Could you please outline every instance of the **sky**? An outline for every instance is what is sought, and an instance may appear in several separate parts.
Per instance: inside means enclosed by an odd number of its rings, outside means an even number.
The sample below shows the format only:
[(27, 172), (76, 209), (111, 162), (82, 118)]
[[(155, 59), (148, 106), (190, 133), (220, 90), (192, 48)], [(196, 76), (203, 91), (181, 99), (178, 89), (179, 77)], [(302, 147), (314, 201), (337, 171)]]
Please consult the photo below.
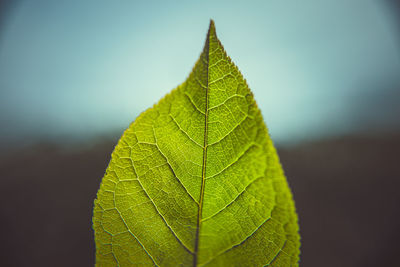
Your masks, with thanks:
[(186, 79), (202, 50), (210, 19), (215, 21), (218, 35), (228, 54), (239, 68), (254, 94), (274, 141), (280, 144), (286, 144), (351, 134), (392, 131), (400, 128), (400, 38), (394, 8), (385, 1), (363, 0), (316, 0), (296, 1), (271, 0), (267, 1), (45, 1), (22, 0), (8, 7), (0, 26), (0, 143), (11, 145), (48, 141), (59, 143), (90, 140), (97, 137), (119, 136), (137, 116)]

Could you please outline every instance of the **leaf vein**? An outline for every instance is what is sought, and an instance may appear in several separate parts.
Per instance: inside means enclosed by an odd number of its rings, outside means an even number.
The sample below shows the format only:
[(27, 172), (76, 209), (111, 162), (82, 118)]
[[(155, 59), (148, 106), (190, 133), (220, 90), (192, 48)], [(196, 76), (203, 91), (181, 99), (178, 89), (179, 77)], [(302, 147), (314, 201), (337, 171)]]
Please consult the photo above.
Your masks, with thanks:
[[(158, 266), (151, 254), (150, 254), (138, 238), (133, 233), (120, 212), (116, 206), (115, 203), (115, 195), (114, 193), (113, 199), (115, 208), (114, 208), (117, 212), (124, 224), (127, 229), (127, 230), (137, 241), (140, 245), (156, 266)], [(113, 257), (115, 258), (118, 265), (119, 267), (118, 259), (117, 261), (115, 254), (114, 256), (113, 245), (111, 241), (111, 248)], [(108, 234), (110, 234), (112, 239), (113, 239), (114, 235), (110, 233)], [(102, 225), (103, 230), (105, 231), (104, 227)]]
[(180, 180), (176, 174), (172, 166), (169, 161), (167, 156), (164, 154), (160, 148), (157, 143), (157, 139), (155, 134), (154, 127), (153, 128), (153, 133), (155, 140), (155, 145), (160, 153), (164, 158), (166, 161), (166, 162), (171, 170), (172, 173), (178, 182), (183, 188), (185, 191), (189, 196), (197, 205), (199, 204), (189, 192)]
[(220, 142), (228, 136), (246, 120), (247, 118), (252, 119), (253, 119), (253, 117), (249, 115), (245, 115), (247, 116), (244, 116), (242, 120), (231, 130), (223, 136), (218, 140), (212, 143), (208, 144), (208, 146), (211, 146), (216, 144)]
[[(198, 263), (198, 259), (199, 239), (201, 222), (203, 203), (205, 182), (206, 168), (207, 157), (208, 129), (208, 121), (209, 89), (209, 70), (208, 66), (209, 62), (209, 42), (211, 27), (210, 28), (207, 37), (206, 42), (205, 49), (203, 53), (204, 56), (202, 57), (205, 62), (207, 66), (207, 87), (205, 87), (205, 109), (204, 116), (205, 114), (204, 131), (204, 138), (203, 155), (202, 178), (200, 192), (200, 198), (198, 211), (197, 222), (196, 232), (195, 245), (195, 251), (193, 259), (193, 266), (196, 267)], [(200, 84), (201, 84), (200, 80), (196, 79)]]
[(203, 222), (210, 219), (220, 213), (234, 203), (247, 189), (250, 186), (256, 181), (262, 178), (264, 178), (264, 176), (262, 176), (254, 179), (240, 192), (239, 192), (237, 196), (227, 204), (221, 209), (216, 212), (208, 217), (203, 219), (202, 222)]
[(184, 92), (184, 95), (188, 98), (190, 103), (194, 106), (197, 111), (204, 115), (205, 115), (205, 113), (197, 107), (197, 106), (193, 100), (187, 92)]
[(202, 148), (204, 147), (201, 145), (192, 138), (190, 137), (188, 133), (185, 132), (176, 120), (170, 113), (169, 115), (172, 119), (172, 120), (176, 125), (179, 129), (181, 131), (194, 143)]
[[(169, 228), (173, 235), (177, 240), (189, 253), (193, 254), (193, 253), (178, 237), (166, 220), (162, 214), (158, 209), (156, 204), (155, 203), (151, 198), (142, 184), (140, 180), (138, 174), (137, 176), (137, 180), (142, 188), (144, 192), (150, 201), (153, 205), (155, 209), (160, 216), (163, 220), (167, 227)], [(132, 161), (132, 165), (135, 169), (133, 162)], [(135, 172), (136, 174), (136, 169)]]
[(227, 169), (229, 168), (239, 161), (251, 148), (255, 146), (258, 147), (259, 145), (253, 142), (251, 143), (250, 143), (248, 147), (235, 159), (230, 163), (218, 172), (210, 176), (205, 178), (206, 180), (217, 176), (222, 173)]
[(286, 239), (282, 246), (277, 253), (271, 260), (270, 262), (265, 265), (264, 266), (264, 267), (269, 266), (277, 259), (281, 252), (285, 252), (283, 250), (286, 245), (287, 241)]
[(238, 94), (233, 94), (235, 95), (232, 95), (227, 98), (222, 102), (219, 104), (213, 106), (208, 109), (211, 110), (212, 110), (226, 104), (226, 102), (228, 102), (230, 100), (236, 98), (234, 97), (245, 98), (246, 96)]
[(271, 217), (267, 217), (263, 222), (263, 223), (258, 226), (253, 232), (242, 241), (239, 243), (219, 253), (214, 257), (209, 260), (202, 265), (203, 266), (207, 265), (209, 263), (218, 257), (226, 253), (236, 247), (238, 247), (248, 240), (251, 236), (267, 222), (271, 219)]

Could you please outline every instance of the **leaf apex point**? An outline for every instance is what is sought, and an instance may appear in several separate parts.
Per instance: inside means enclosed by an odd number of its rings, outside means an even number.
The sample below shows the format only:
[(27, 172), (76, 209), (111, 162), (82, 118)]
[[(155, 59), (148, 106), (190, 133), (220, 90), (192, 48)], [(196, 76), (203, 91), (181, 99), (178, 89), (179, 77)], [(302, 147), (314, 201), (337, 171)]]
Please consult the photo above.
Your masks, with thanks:
[(210, 19), (209, 30), (208, 29), (208, 34), (211, 35), (211, 34), (216, 35), (215, 23), (213, 19)]

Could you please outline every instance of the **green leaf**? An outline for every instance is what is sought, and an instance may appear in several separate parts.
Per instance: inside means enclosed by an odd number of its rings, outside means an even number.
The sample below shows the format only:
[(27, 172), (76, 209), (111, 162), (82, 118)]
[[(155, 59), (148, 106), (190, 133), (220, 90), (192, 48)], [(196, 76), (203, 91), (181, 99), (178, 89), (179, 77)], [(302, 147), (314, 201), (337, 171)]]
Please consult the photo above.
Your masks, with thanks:
[(95, 201), (93, 224), (95, 234), (97, 266), (294, 266), (298, 265), (300, 245), (295, 207), (275, 149), (269, 136), (260, 111), (246, 82), (237, 68), (228, 57), (216, 35), (214, 23), (211, 21), (204, 48), (191, 74), (185, 82), (137, 118), (124, 133), (115, 149)]

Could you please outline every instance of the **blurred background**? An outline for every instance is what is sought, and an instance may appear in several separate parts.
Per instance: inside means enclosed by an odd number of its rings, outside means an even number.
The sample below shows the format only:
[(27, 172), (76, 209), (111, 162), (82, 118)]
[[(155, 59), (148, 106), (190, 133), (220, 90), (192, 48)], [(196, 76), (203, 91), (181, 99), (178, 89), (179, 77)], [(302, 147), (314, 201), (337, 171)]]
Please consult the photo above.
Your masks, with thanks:
[(215, 20), (218, 35), (226, 50), (243, 74), (254, 94), (277, 148), (294, 195), (299, 215), (302, 243), (301, 266), (398, 266), (398, 241), (400, 237), (400, 169), (400, 2), (395, 0), (308, 0), (299, 2), (287, 1), (200, 1), (57, 1), (1, 0), (0, 5), (0, 225), (1, 230), (0, 266), (93, 266), (95, 253), (91, 221), (93, 201), (115, 144), (122, 133), (136, 117), (185, 80), (202, 50), (210, 18)]

